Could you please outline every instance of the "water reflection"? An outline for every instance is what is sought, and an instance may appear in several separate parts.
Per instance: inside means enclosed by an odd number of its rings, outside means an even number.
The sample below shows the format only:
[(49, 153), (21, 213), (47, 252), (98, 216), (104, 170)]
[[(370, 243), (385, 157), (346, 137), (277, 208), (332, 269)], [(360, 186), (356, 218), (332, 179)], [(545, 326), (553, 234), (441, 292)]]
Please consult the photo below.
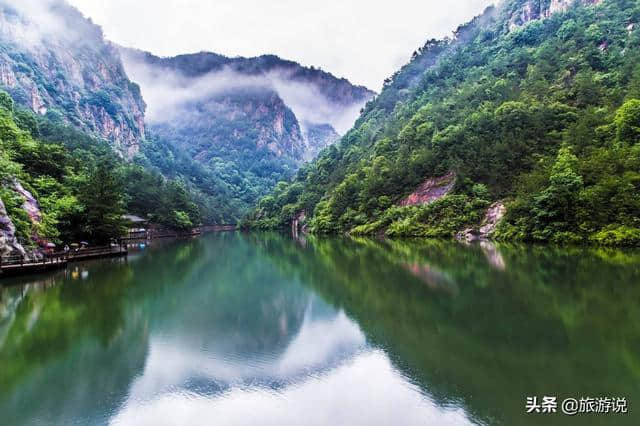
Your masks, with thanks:
[(506, 264), (504, 259), (500, 252), (500, 251), (494, 243), (487, 241), (480, 241), (479, 244), (489, 263), (493, 268), (503, 271), (506, 269)]
[(253, 386), (265, 387), (276, 390), (305, 379), (310, 371), (318, 373), (331, 368), (352, 357), (364, 346), (365, 339), (358, 327), (340, 312), (327, 318), (313, 318), (307, 314), (295, 336), (286, 344), (274, 346), (268, 351), (231, 344), (224, 338), (231, 336), (236, 342), (251, 338), (247, 331), (236, 329), (229, 330), (229, 336), (215, 336), (196, 343), (180, 336), (154, 332), (149, 343), (149, 350), (144, 371), (134, 382), (129, 395), (130, 401), (146, 401), (166, 393), (172, 393), (178, 390), (211, 396), (227, 391), (233, 387)]
[(129, 404), (113, 419), (113, 424), (207, 424), (214, 421), (218, 424), (239, 425), (340, 425), (419, 425), (430, 424), (467, 425), (471, 423), (462, 409), (444, 409), (422, 396), (418, 388), (399, 377), (386, 355), (380, 351), (370, 351), (361, 354), (321, 375), (311, 375), (304, 381), (275, 392), (267, 388), (255, 387), (235, 387), (219, 398), (212, 398), (195, 393), (171, 393), (145, 403)]
[(456, 282), (445, 272), (427, 263), (418, 263), (414, 262), (403, 265), (410, 273), (424, 282), (433, 290), (437, 289), (448, 292), (456, 296), (459, 292), (459, 288)]
[[(640, 389), (637, 385), (640, 373), (640, 254), (636, 251), (616, 251), (585, 249), (555, 249), (544, 247), (463, 245), (436, 241), (400, 241), (311, 239), (306, 253), (274, 237), (272, 241), (256, 240), (288, 274), (302, 278), (321, 296), (357, 322), (373, 346), (383, 348), (403, 374), (412, 379), (441, 406), (462, 406), (474, 422), (493, 424), (566, 424), (567, 418), (560, 414), (542, 418), (524, 414), (524, 400), (528, 395), (587, 396), (623, 396), (632, 401), (640, 401)], [(637, 412), (611, 420), (617, 424), (638, 424)], [(602, 424), (602, 417), (589, 416), (579, 418), (579, 424)]]
[[(627, 396), (633, 413), (614, 419), (621, 424), (638, 424), (632, 409), (639, 396), (640, 360), (640, 261), (638, 252), (545, 249), (448, 243), (306, 238), (304, 242), (273, 234), (221, 234), (184, 242), (170, 242), (132, 254), (128, 259), (86, 263), (61, 273), (11, 281), (9, 286), (0, 288), (0, 408), (4, 424), (212, 424), (404, 424), (540, 424), (542, 418), (523, 414), (527, 395), (590, 396)], [(561, 414), (543, 418), (545, 424), (567, 423)], [(579, 424), (598, 424), (599, 417), (582, 417)]]

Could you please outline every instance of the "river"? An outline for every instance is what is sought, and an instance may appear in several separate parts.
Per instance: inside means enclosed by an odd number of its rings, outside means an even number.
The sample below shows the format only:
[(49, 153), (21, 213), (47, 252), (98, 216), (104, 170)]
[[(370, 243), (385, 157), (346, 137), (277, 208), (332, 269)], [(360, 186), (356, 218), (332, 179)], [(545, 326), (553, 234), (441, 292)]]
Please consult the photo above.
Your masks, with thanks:
[[(337, 238), (293, 238), (276, 234), (219, 233), (191, 240), (161, 242), (132, 252), (127, 259), (110, 259), (70, 265), (66, 271), (0, 281), (0, 417), (1, 425), (200, 425), (439, 425), (640, 424), (640, 251), (465, 244), (437, 241), (391, 241)], [(570, 417), (560, 411), (561, 400), (584, 397), (626, 398), (629, 413), (586, 414)], [(557, 413), (526, 413), (526, 397), (557, 396)]]

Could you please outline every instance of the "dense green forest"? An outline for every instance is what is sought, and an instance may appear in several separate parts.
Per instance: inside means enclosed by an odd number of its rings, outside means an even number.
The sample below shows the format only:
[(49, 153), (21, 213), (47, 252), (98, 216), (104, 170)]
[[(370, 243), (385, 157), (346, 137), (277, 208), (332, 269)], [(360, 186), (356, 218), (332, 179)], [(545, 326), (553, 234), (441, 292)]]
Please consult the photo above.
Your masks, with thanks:
[[(167, 130), (160, 132), (157, 127), (149, 129), (146, 140), (141, 143), (141, 152), (134, 158), (134, 162), (148, 170), (154, 170), (171, 179), (183, 182), (196, 203), (200, 206), (203, 224), (234, 224), (256, 204), (261, 196), (270, 192), (279, 180), (292, 177), (298, 166), (294, 160), (286, 157), (278, 157), (266, 148), (255, 147), (255, 138), (243, 138), (235, 141), (231, 136), (233, 129), (206, 130), (207, 134), (219, 134), (226, 138), (224, 142), (212, 144), (209, 137), (207, 143), (214, 146), (199, 147), (195, 142), (194, 127), (183, 131)], [(216, 154), (205, 161), (194, 160), (198, 149)], [(258, 123), (246, 123), (236, 120), (232, 127), (258, 128)], [(220, 121), (203, 118), (201, 123), (208, 123), (211, 128)]]
[[(503, 199), (508, 209), (493, 238), (536, 242), (640, 245), (640, 3), (632, 0), (606, 0), (593, 6), (588, 2), (573, 2), (565, 11), (549, 14), (549, 1), (508, 0), (458, 29), (451, 39), (429, 41), (415, 54), (411, 62), (385, 82), (383, 93), (369, 103), (353, 129), (337, 145), (326, 148), (314, 162), (301, 169), (292, 181), (279, 183), (272, 194), (262, 199), (253, 213), (245, 221), (246, 226), (257, 228), (284, 228), (302, 211), (306, 212), (309, 229), (317, 233), (381, 234), (393, 236), (451, 236), (468, 226), (479, 225), (490, 202)], [(397, 203), (426, 179), (452, 171), (457, 175), (454, 192), (427, 206), (398, 207)], [(526, 5), (541, 18), (514, 25), (514, 20)]]
[[(200, 210), (184, 184), (180, 181), (167, 179), (138, 165), (126, 162), (116, 155), (107, 141), (99, 140), (63, 123), (50, 120), (14, 106), (12, 98), (6, 92), (0, 92), (0, 195), (22, 245), (32, 246), (41, 241), (63, 243), (84, 240), (94, 243), (105, 243), (126, 231), (122, 215), (128, 212), (137, 214), (173, 229), (188, 229), (200, 223)], [(40, 218), (34, 221), (24, 207), (25, 196), (16, 190), (19, 184), (37, 200), (41, 211), (36, 213)]]
[[(249, 58), (239, 57), (232, 58), (209, 52), (162, 57), (138, 50), (121, 48), (120, 52), (129, 77), (140, 84), (142, 93), (150, 94), (145, 136), (137, 162), (159, 171), (166, 176), (183, 180), (206, 208), (203, 212), (204, 223), (236, 223), (256, 205), (260, 198), (272, 191), (278, 181), (292, 178), (301, 164), (311, 159), (323, 148), (338, 138), (335, 126), (338, 117), (349, 116), (354, 120), (353, 112), (365, 104), (374, 94), (368, 90), (313, 67), (308, 67), (270, 55)], [(184, 93), (178, 102), (167, 96), (153, 96), (157, 93)], [(316, 111), (312, 117), (306, 111), (310, 103)]]

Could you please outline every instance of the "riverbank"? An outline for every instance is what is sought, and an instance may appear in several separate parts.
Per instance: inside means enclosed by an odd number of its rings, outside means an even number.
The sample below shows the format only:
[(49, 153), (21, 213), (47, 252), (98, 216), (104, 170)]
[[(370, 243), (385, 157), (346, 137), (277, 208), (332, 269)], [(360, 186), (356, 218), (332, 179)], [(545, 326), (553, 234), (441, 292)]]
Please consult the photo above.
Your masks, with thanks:
[[(245, 413), (258, 413), (286, 424), (297, 424), (287, 413), (340, 412), (347, 424), (360, 424), (363, 405), (375, 407), (374, 425), (377, 419), (390, 419), (386, 424), (419, 425), (425, 417), (437, 424), (497, 424), (538, 425), (541, 418), (524, 413), (525, 396), (536, 389), (550, 389), (563, 398), (593, 389), (613, 397), (624, 396), (630, 404), (640, 396), (634, 368), (640, 361), (634, 342), (638, 341), (639, 250), (628, 251), (498, 245), (494, 248), (436, 240), (309, 237), (305, 244), (281, 233), (209, 233), (200, 237), (180, 240), (159, 239), (149, 246), (129, 252), (129, 257), (78, 263), (60, 271), (13, 279), (0, 287), (0, 412), (6, 425), (49, 424), (158, 423), (158, 415), (184, 425), (197, 416), (241, 425)], [(638, 414), (630, 409), (628, 414), (610, 418), (617, 424), (638, 425)], [(583, 424), (601, 424), (602, 417), (585, 415)], [(533, 374), (544, 366), (546, 374)], [(460, 421), (446, 421), (455, 414)]]
[(607, 228), (591, 235), (578, 235), (571, 233), (564, 234), (565, 239), (537, 240), (526, 235), (507, 233), (508, 224), (502, 224), (507, 210), (502, 202), (489, 204), (474, 217), (474, 221), (470, 222), (452, 210), (451, 215), (433, 214), (428, 205), (401, 209), (410, 211), (411, 215), (402, 219), (387, 216), (368, 224), (355, 227), (347, 231), (332, 230), (328, 231), (318, 230), (313, 217), (310, 218), (301, 213), (290, 222), (282, 224), (266, 224), (248, 220), (242, 224), (242, 230), (258, 232), (290, 232), (294, 235), (309, 235), (331, 237), (345, 236), (354, 237), (383, 238), (395, 240), (434, 240), (467, 242), (465, 243), (480, 242), (545, 245), (552, 247), (583, 247), (621, 249), (629, 249), (640, 248), (640, 228), (632, 228), (623, 226)]
[(237, 225), (233, 224), (224, 224), (222, 225), (206, 225), (194, 228), (188, 231), (177, 231), (152, 225), (147, 229), (139, 231), (129, 231), (126, 237), (121, 238), (122, 241), (128, 244), (167, 238), (186, 238), (198, 236), (208, 232), (230, 232), (238, 229)]
[(120, 243), (116, 246), (93, 247), (89, 248), (85, 247), (67, 252), (48, 252), (43, 248), (22, 252), (16, 251), (11, 255), (0, 256), (0, 277), (26, 274), (64, 268), (67, 263), (101, 257), (124, 256), (128, 255), (128, 247), (150, 242), (155, 240), (166, 239), (195, 238), (209, 232), (233, 232), (239, 228), (233, 224), (209, 225), (194, 228), (188, 231), (180, 231), (169, 229), (154, 224), (142, 230), (131, 230), (126, 236), (119, 239)]
[(22, 256), (6, 257), (0, 258), (0, 278), (43, 272), (59, 269), (63, 269), (67, 267), (68, 263), (78, 262), (93, 259), (111, 257), (123, 257), (128, 255), (128, 249), (126, 245), (119, 245), (117, 246), (109, 246), (89, 248), (84, 248), (77, 250), (47, 254), (43, 254), (41, 258), (30, 259)]

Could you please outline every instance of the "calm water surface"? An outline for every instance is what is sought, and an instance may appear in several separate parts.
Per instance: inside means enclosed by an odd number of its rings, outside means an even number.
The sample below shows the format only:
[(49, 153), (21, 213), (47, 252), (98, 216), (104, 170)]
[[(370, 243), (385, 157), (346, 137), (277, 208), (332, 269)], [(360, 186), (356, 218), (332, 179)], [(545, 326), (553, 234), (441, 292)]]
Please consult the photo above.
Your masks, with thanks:
[[(0, 362), (0, 425), (174, 425), (451, 425), (640, 424), (640, 252), (475, 245), (467, 247), (456, 243), (329, 239), (296, 240), (280, 235), (231, 233), (160, 244), (130, 254), (129, 258), (71, 265), (67, 271), (0, 282)], [(525, 414), (525, 398), (533, 395), (627, 397), (630, 413), (623, 415)]]

